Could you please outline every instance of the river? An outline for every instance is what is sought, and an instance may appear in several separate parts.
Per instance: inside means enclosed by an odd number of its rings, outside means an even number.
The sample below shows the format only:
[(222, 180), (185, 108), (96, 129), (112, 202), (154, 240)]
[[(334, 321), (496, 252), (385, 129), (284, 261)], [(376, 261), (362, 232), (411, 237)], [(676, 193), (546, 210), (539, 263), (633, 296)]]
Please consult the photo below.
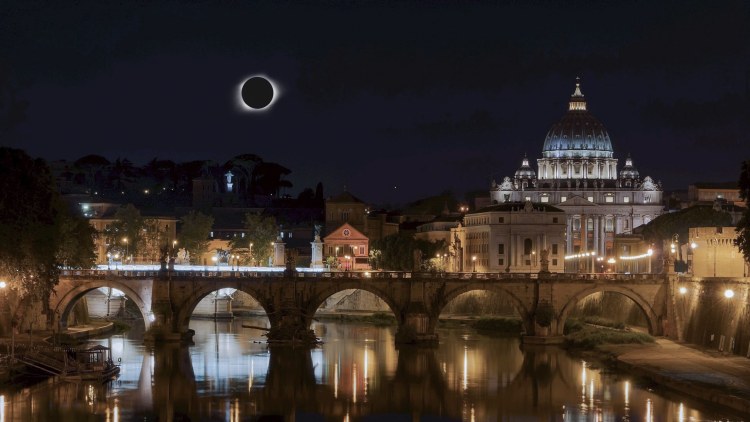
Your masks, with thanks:
[(132, 332), (95, 341), (111, 347), (114, 359), (121, 358), (121, 373), (117, 380), (104, 385), (47, 380), (29, 386), (4, 388), (0, 393), (0, 422), (11, 421), (282, 421), (497, 421), (501, 420), (668, 421), (741, 420), (737, 415), (646, 386), (624, 374), (606, 372), (555, 347), (525, 347), (515, 338), (481, 335), (470, 329), (440, 329), (440, 344), (436, 349), (396, 348), (394, 342), (395, 328), (340, 322), (315, 322), (313, 328), (324, 343), (315, 349), (274, 348), (269, 351), (260, 330), (241, 327), (245, 325), (268, 326), (265, 318), (245, 318), (227, 322), (193, 320), (190, 325), (196, 332), (193, 346), (150, 349), (142, 344), (140, 332)]

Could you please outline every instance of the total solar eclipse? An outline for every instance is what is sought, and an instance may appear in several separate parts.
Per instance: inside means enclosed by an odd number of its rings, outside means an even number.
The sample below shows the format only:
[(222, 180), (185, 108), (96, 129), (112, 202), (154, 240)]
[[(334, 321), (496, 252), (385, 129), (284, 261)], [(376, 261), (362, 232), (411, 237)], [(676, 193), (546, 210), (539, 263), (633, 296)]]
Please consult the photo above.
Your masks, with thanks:
[(244, 104), (253, 109), (258, 110), (264, 109), (273, 101), (274, 95), (274, 90), (273, 86), (269, 80), (260, 76), (253, 76), (243, 83), (241, 90), (241, 97)]

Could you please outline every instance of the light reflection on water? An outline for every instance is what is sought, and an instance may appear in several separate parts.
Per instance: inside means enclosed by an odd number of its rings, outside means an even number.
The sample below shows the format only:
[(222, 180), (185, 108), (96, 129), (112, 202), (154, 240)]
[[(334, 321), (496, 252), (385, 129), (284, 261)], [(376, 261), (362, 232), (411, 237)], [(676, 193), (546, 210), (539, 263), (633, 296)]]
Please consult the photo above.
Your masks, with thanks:
[(461, 329), (440, 330), (441, 345), (436, 349), (395, 348), (394, 328), (340, 323), (315, 323), (313, 328), (325, 344), (312, 350), (284, 348), (269, 350), (260, 330), (242, 327), (242, 322), (267, 327), (267, 319), (221, 322), (194, 320), (190, 325), (196, 332), (194, 347), (162, 347), (151, 351), (138, 340), (119, 336), (97, 341), (112, 348), (114, 359), (122, 358), (120, 378), (106, 385), (44, 381), (29, 387), (6, 388), (0, 391), (0, 421), (95, 421), (216, 420), (237, 421), (256, 420), (259, 415), (278, 415), (287, 420), (386, 421), (413, 420), (421, 415), (436, 420), (487, 421), (517, 419), (534, 420), (598, 420), (658, 421), (740, 420), (722, 411), (713, 411), (675, 397), (667, 398), (643, 388), (625, 376), (603, 372), (557, 348), (521, 347), (517, 339), (488, 337)]

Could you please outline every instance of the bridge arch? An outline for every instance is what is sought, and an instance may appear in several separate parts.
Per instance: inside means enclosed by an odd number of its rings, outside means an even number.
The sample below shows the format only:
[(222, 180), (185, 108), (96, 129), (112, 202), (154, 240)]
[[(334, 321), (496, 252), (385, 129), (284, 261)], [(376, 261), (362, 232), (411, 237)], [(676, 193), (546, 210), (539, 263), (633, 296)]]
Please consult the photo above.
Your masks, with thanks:
[(270, 320), (272, 319), (272, 314), (267, 303), (262, 300), (265, 297), (258, 291), (236, 283), (217, 283), (202, 286), (192, 291), (182, 302), (181, 306), (178, 307), (175, 321), (176, 327), (179, 333), (187, 333), (189, 329), (190, 320), (195, 309), (201, 300), (213, 292), (223, 289), (229, 288), (244, 292), (249, 295), (259, 303)]
[[(153, 314), (151, 308), (151, 298), (142, 297), (142, 293), (132, 287), (124, 282), (113, 279), (98, 279), (83, 283), (78, 284), (58, 296), (53, 294), (50, 298), (50, 308), (54, 314), (54, 327), (63, 329), (67, 327), (68, 318), (75, 303), (89, 292), (101, 288), (109, 288), (116, 289), (123, 292), (127, 298), (133, 301), (139, 309), (147, 331), (152, 321)], [(148, 290), (150, 293), (150, 285)]]
[(641, 310), (645, 315), (648, 326), (648, 332), (652, 335), (660, 335), (659, 324), (659, 319), (654, 310), (653, 306), (645, 299), (633, 290), (620, 286), (603, 284), (582, 291), (569, 298), (561, 310), (558, 320), (557, 328), (558, 332), (557, 335), (562, 335), (565, 323), (571, 311), (573, 310), (580, 300), (590, 295), (602, 292), (611, 292), (620, 294), (632, 300)]
[(448, 304), (462, 294), (474, 291), (486, 291), (496, 293), (502, 293), (508, 295), (515, 310), (521, 316), (523, 327), (526, 333), (533, 333), (533, 322), (531, 318), (530, 312), (525, 302), (516, 294), (511, 290), (500, 285), (488, 285), (484, 283), (468, 283), (462, 285), (447, 292), (438, 303), (433, 323), (436, 325), (438, 321), (437, 317)]
[(310, 318), (307, 322), (308, 326), (312, 323), (312, 319), (316, 312), (327, 299), (336, 293), (347, 290), (362, 290), (372, 294), (385, 302), (394, 314), (399, 325), (403, 322), (403, 317), (400, 306), (395, 302), (392, 296), (380, 288), (369, 283), (363, 283), (359, 280), (353, 279), (333, 284), (316, 292), (311, 299), (305, 313)]

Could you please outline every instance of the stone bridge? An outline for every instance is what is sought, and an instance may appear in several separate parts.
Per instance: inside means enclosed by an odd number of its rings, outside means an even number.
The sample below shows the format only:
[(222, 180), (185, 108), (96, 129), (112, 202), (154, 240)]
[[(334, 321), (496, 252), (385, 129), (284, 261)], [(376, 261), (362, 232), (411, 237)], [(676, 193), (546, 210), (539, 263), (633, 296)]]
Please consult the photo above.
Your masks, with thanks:
[(302, 341), (312, 335), (310, 326), (317, 309), (333, 294), (348, 289), (360, 289), (373, 293), (389, 305), (398, 322), (397, 341), (404, 343), (436, 342), (436, 329), (441, 311), (451, 300), (464, 293), (474, 291), (502, 292), (510, 297), (517, 312), (522, 317), (527, 342), (551, 343), (561, 340), (565, 321), (570, 312), (581, 299), (594, 293), (605, 292), (619, 293), (631, 299), (643, 312), (653, 335), (670, 335), (673, 325), (673, 293), (677, 280), (664, 275), (640, 274), (556, 274), (373, 272), (299, 272), (131, 271), (65, 270), (49, 304), (53, 311), (50, 328), (63, 328), (76, 301), (89, 291), (103, 286), (122, 290), (140, 309), (152, 339), (158, 341), (189, 341), (192, 335), (189, 326), (190, 317), (200, 300), (217, 289), (232, 288), (245, 292), (258, 301), (270, 320), (269, 340)]

